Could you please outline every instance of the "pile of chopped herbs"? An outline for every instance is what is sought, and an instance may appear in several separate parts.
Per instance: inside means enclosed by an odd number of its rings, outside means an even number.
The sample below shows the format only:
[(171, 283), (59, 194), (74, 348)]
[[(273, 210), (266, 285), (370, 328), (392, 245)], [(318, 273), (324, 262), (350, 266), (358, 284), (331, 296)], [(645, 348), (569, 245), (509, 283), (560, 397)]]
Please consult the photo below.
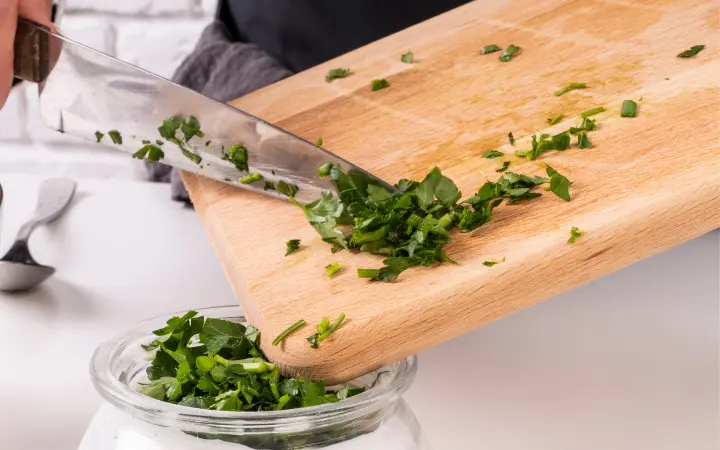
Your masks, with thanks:
[[(365, 387), (355, 388), (345, 386), (338, 390), (328, 390), (323, 381), (312, 381), (302, 377), (285, 378), (274, 364), (269, 362), (259, 346), (259, 332), (255, 327), (226, 320), (198, 316), (196, 311), (190, 311), (181, 317), (173, 317), (167, 321), (167, 326), (153, 331), (157, 337), (147, 345), (143, 345), (144, 350), (156, 352), (151, 364), (146, 371), (148, 382), (141, 384), (140, 393), (159, 400), (190, 407), (226, 411), (270, 411), (300, 408), (336, 402), (364, 392)], [(323, 335), (314, 335), (317, 343)]]

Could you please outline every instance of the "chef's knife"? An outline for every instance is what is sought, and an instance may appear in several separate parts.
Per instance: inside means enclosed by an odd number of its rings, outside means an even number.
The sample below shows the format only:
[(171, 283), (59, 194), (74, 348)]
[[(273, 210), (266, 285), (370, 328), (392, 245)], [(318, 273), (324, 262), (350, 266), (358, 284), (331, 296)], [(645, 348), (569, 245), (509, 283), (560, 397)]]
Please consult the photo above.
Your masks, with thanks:
[[(344, 171), (357, 173), (373, 183), (392, 189), (389, 185), (342, 158), (248, 113), (210, 98), (108, 55), (75, 42), (40, 25), (21, 18), (16, 31), (14, 69), (16, 77), (39, 84), (41, 117), (45, 124), (61, 132), (98, 142), (96, 132), (104, 134), (99, 143), (132, 154), (149, 144), (163, 152), (162, 163), (233, 185), (277, 196), (277, 187), (283, 182), (299, 187), (296, 198), (302, 202), (317, 199), (321, 191), (334, 189), (331, 183), (317, 175), (317, 168), (328, 162), (340, 165)], [(187, 122), (192, 116), (199, 122), (201, 134), (185, 142), (182, 130), (178, 128), (176, 136), (180, 146), (162, 137), (158, 129), (164, 121)], [(249, 170), (238, 170), (237, 165), (228, 160), (232, 147), (240, 145), (247, 149)], [(262, 178), (248, 185), (238, 181), (250, 173)], [(123, 143), (114, 143), (109, 133), (117, 129)]]

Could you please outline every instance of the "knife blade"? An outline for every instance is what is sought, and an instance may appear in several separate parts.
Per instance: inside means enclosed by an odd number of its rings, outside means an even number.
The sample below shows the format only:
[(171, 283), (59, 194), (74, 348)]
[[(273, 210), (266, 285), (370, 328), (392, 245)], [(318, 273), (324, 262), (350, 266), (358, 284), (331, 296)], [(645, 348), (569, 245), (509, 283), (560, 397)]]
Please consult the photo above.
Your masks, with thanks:
[[(41, 118), (46, 125), (57, 130), (133, 154), (146, 145), (151, 145), (163, 151), (162, 163), (228, 184), (274, 196), (287, 198), (271, 188), (283, 182), (299, 187), (295, 198), (302, 202), (318, 199), (322, 191), (336, 189), (327, 179), (318, 175), (317, 168), (328, 162), (339, 165), (345, 172), (363, 176), (367, 182), (393, 190), (392, 186), (346, 160), (251, 114), (193, 91), (133, 65), (78, 43), (29, 20), (19, 18), (15, 41), (14, 76), (39, 84)], [(175, 140), (160, 135), (159, 128), (166, 120), (175, 124), (189, 122), (193, 117), (197, 122), (201, 133), (186, 140), (180, 126), (175, 131)], [(230, 160), (232, 146), (241, 146), (247, 149), (248, 169), (240, 170)], [(115, 144), (107, 134), (112, 130), (117, 130), (123, 142)], [(250, 174), (256, 174), (257, 181), (246, 185), (238, 180)], [(96, 138), (96, 131), (105, 134), (102, 139)]]

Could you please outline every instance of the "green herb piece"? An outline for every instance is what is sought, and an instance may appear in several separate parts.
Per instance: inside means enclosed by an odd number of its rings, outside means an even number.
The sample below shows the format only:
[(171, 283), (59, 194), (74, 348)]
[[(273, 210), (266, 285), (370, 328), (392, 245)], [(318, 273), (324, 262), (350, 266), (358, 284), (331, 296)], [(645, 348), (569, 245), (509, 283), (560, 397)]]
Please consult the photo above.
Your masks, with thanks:
[(582, 132), (578, 134), (578, 148), (583, 149), (585, 149), (592, 148), (592, 144), (586, 132)]
[(321, 136), (320, 138), (318, 138), (315, 144), (318, 147), (322, 147), (323, 143), (323, 140)]
[(304, 320), (299, 320), (285, 330), (279, 335), (276, 338), (272, 343), (273, 346), (277, 346), (287, 338), (291, 334), (295, 331), (307, 324)]
[(580, 83), (574, 82), (576, 83), (570, 83), (566, 86), (554, 92), (555, 97), (556, 96), (560, 96), (572, 90), (580, 89), (584, 89), (588, 86), (587, 85), (586, 83)]
[(196, 164), (200, 164), (202, 161), (202, 157), (199, 155), (191, 151), (181, 147), (181, 153), (187, 158)]
[(556, 115), (549, 118), (548, 119), (549, 125), (554, 125), (558, 123), (563, 117), (563, 114), (560, 113)]
[(568, 243), (571, 244), (575, 242), (579, 237), (581, 237), (584, 233), (580, 231), (577, 227), (572, 227), (570, 231), (570, 238), (568, 239)]
[(414, 61), (414, 56), (411, 50), (401, 56), (401, 61), (405, 63), (412, 64)]
[(101, 141), (104, 136), (104, 134), (99, 131), (96, 131), (95, 134), (95, 138), (96, 136), (97, 143), (101, 142)]
[(482, 157), (490, 159), (504, 156), (504, 153), (500, 151), (496, 150), (490, 150), (483, 153), (482, 152)]
[(502, 48), (494, 44), (484, 46), (481, 50), (481, 54), (483, 55), (495, 52), (502, 51)]
[(151, 144), (151, 142), (152, 141), (148, 140), (145, 139), (141, 141), (141, 143), (146, 145), (147, 144)]
[(302, 240), (296, 239), (291, 239), (286, 242), (287, 251), (286, 252), (286, 256), (290, 254), (299, 249), (301, 241)]
[(513, 57), (513, 56), (521, 50), (521, 48), (512, 44), (499, 56), (499, 60), (502, 62), (509, 62)]
[(326, 275), (328, 278), (332, 278), (336, 273), (340, 271), (341, 268), (339, 263), (335, 261), (335, 263), (330, 264), (325, 267), (325, 271)]
[(233, 145), (228, 152), (222, 154), (222, 159), (231, 162), (235, 166), (238, 171), (249, 171), (248, 156), (248, 152), (247, 148), (242, 145)]
[(147, 144), (140, 149), (136, 152), (132, 154), (132, 158), (139, 159), (145, 159), (149, 162), (157, 162), (164, 158), (164, 152), (159, 148), (151, 144)]
[(379, 270), (377, 269), (357, 269), (357, 271), (358, 277), (362, 278), (377, 279), (379, 274)]
[(498, 264), (506, 261), (506, 260), (505, 256), (502, 260), (497, 260), (499, 261), (494, 260), (490, 260), (486, 261), (483, 262), (483, 265), (488, 267), (492, 267)]
[(113, 143), (117, 145), (122, 145), (123, 141), (121, 134), (118, 130), (109, 130), (107, 134), (111, 139)]
[(597, 107), (582, 112), (581, 115), (582, 118), (586, 118), (590, 116), (598, 114), (605, 111), (605, 107)]
[(160, 146), (164, 145), (164, 141), (158, 139), (158, 140), (155, 141), (156, 145)]
[(318, 332), (314, 334), (307, 338), (308, 342), (310, 342), (312, 348), (318, 348), (318, 344), (328, 338), (331, 334), (335, 332), (340, 325), (345, 319), (345, 313), (340, 313), (339, 317), (329, 326), (329, 319), (325, 317), (322, 318), (321, 322), (318, 326)]
[(185, 142), (189, 141), (192, 137), (196, 136), (200, 138), (204, 138), (204, 133), (200, 129), (200, 124), (194, 116), (190, 116), (183, 121), (181, 126), (181, 130), (184, 136)]
[(263, 188), (265, 191), (272, 190), (276, 190), (276, 187), (274, 182), (266, 180)]
[(593, 131), (597, 129), (596, 120), (588, 118), (583, 118), (582, 124), (578, 127), (571, 127), (568, 131), (569, 133), (574, 135), (579, 134), (586, 131)]
[(501, 173), (506, 171), (509, 167), (511, 163), (510, 161), (504, 161), (502, 167), (496, 170), (496, 172)]
[(293, 184), (280, 180), (277, 184), (277, 191), (281, 194), (285, 195), (289, 197), (294, 197), (297, 192), (298, 192), (299, 188), (297, 185)]
[(624, 100), (621, 107), (621, 117), (636, 117), (637, 109), (637, 102), (630, 100)]
[(550, 166), (546, 164), (546, 171), (550, 179), (550, 190), (554, 193), (559, 197), (566, 201), (570, 201), (571, 199), (569, 189), (571, 183), (566, 177), (562, 175)]
[(388, 88), (390, 86), (390, 82), (388, 80), (384, 79), (376, 79), (371, 81), (371, 88), (373, 92), (378, 91), (382, 89)]
[(254, 183), (263, 179), (263, 177), (258, 173), (254, 172), (243, 177), (238, 180), (241, 184), (250, 184)]
[(158, 127), (158, 131), (161, 137), (165, 139), (178, 145), (180, 145), (180, 141), (176, 137), (176, 131), (181, 127), (182, 123), (182, 119), (177, 116), (173, 116), (168, 119), (163, 121), (162, 125)]
[(321, 166), (317, 169), (317, 173), (319, 177), (324, 178), (330, 176), (331, 171), (334, 165), (332, 162), (327, 162)]
[(508, 138), (511, 145), (514, 146), (515, 144), (515, 139), (512, 132), (509, 132), (508, 134)]
[(682, 58), (689, 58), (693, 57), (702, 51), (705, 47), (705, 45), (694, 45), (689, 49), (684, 51), (678, 54), (677, 57)]
[(336, 68), (338, 69), (331, 69), (326, 76), (326, 82), (330, 82), (335, 79), (338, 79), (347, 77), (350, 73), (350, 69)]

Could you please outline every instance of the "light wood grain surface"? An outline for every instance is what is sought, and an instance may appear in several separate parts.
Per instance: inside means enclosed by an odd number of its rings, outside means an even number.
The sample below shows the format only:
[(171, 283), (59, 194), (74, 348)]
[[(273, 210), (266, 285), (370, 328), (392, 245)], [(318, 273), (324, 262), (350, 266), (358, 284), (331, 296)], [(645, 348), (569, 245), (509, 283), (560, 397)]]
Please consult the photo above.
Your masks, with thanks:
[[(356, 276), (356, 268), (381, 267), (381, 257), (345, 252), (331, 253), (294, 205), (188, 175), (184, 177), (197, 210), (247, 316), (264, 332), (263, 349), (288, 372), (341, 381), (447, 340), (711, 230), (720, 225), (720, 19), (717, 2), (688, 0), (558, 1), (515, 0), (510, 2), (474, 2), (239, 99), (233, 104), (312, 141), (323, 136), (325, 147), (393, 183), (403, 177), (420, 179), (436, 165), (469, 196), (486, 180), (495, 180), (503, 159), (483, 159), (480, 154), (494, 148), (511, 155), (515, 149), (527, 149), (532, 132), (556, 132), (578, 124), (580, 111), (603, 105), (608, 110), (598, 116), (599, 129), (591, 134), (593, 149), (548, 153), (535, 162), (509, 156), (512, 172), (543, 175), (546, 161), (573, 181), (571, 203), (547, 193), (535, 201), (497, 208), (490, 223), (469, 234), (455, 233), (447, 253), (460, 264), (410, 269), (394, 283), (369, 282)], [(286, 327), (302, 317), (313, 326), (323, 315), (333, 319), (342, 311), (349, 317), (339, 331), (313, 351), (304, 339), (314, 331), (308, 325), (278, 348), (268, 343)], [(509, 63), (498, 62), (498, 54), (479, 55), (485, 44), (518, 45), (523, 50)], [(351, 67), (352, 76), (328, 84), (323, 80), (328, 68)], [(620, 118), (620, 105), (625, 98), (638, 101), (638, 118)], [(570, 82), (586, 82), (589, 88), (554, 97), (552, 92)], [(693, 59), (680, 59), (675, 55), (697, 43), (708, 47)], [(324, 266), (337, 260), (344, 269), (331, 280), (324, 279)], [(385, 77), (393, 84), (389, 89), (371, 93), (370, 80)], [(285, 240), (302, 239), (303, 249), (286, 258)], [(572, 225), (587, 233), (573, 245), (566, 244)], [(416, 56), (416, 64), (402, 64), (399, 56), (410, 48)], [(547, 118), (561, 112), (567, 119), (549, 128)], [(481, 262), (506, 257), (506, 262), (488, 269)], [(508, 144), (508, 131), (519, 140), (514, 148)]]

